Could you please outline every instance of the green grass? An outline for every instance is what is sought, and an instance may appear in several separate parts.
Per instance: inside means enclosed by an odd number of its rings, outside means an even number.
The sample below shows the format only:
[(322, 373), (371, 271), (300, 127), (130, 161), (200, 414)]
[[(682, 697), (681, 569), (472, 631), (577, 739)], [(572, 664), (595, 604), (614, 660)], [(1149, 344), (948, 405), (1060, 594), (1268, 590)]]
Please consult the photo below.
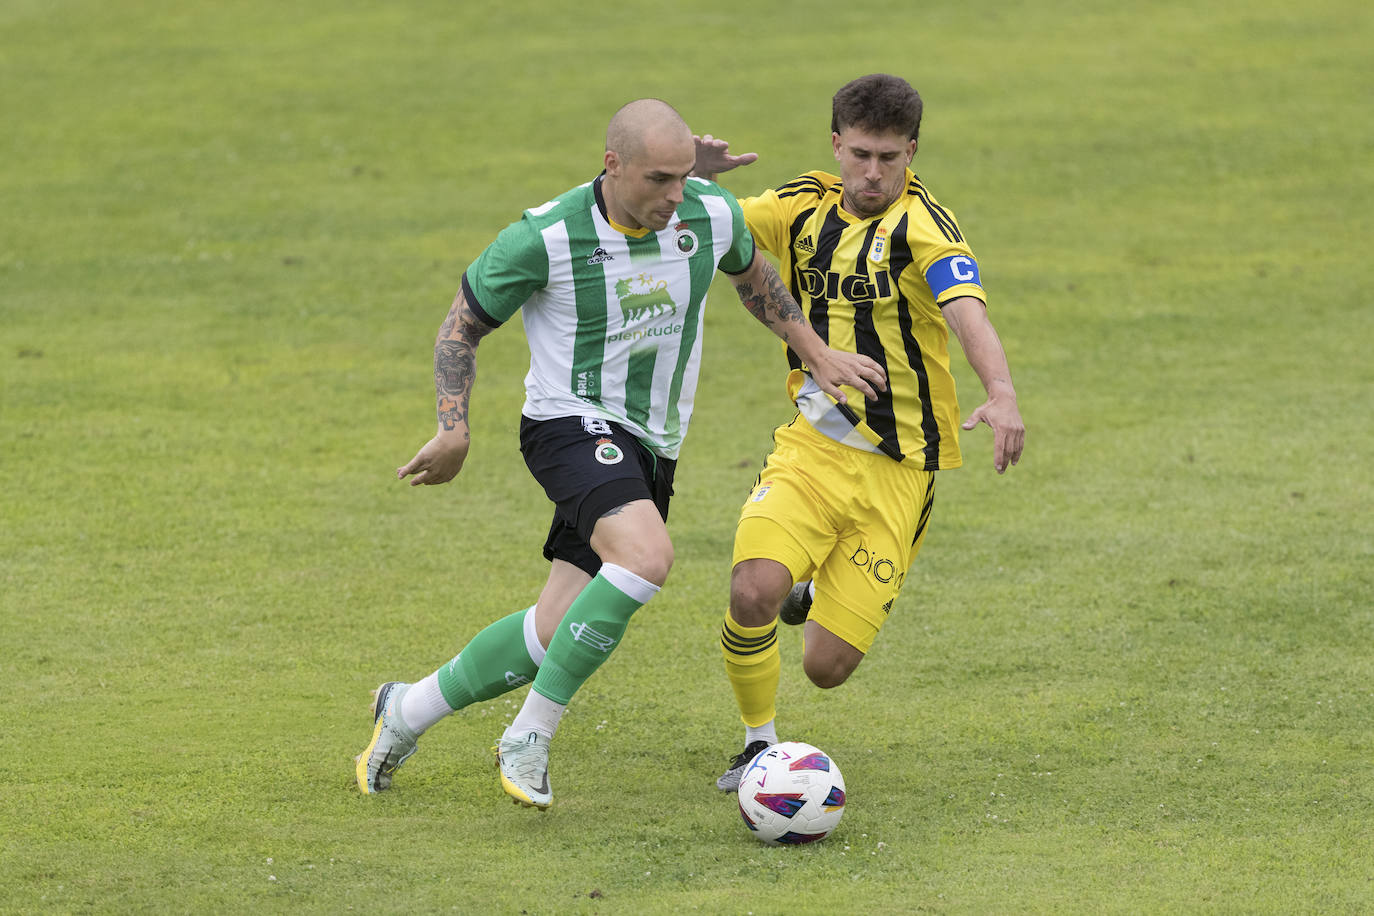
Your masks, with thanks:
[[(7, 698), (0, 713), (0, 912), (136, 912), (1362, 912), (1374, 898), (1368, 821), (1374, 810), (1374, 498), (1369, 239), (1374, 233), (1371, 18), (1356, 2), (1211, 4), (972, 3), (864, 10), (814, 2), (617, 7), (620, 18), (523, 1), (474, 11), (455, 4), (10, 3), (0, 6), (0, 677)], [(775, 424), (788, 418), (777, 354), (721, 283), (711, 302), (704, 381), (672, 511), (678, 565), (614, 658), (575, 700), (557, 740), (554, 809), (541, 816), (503, 803), (486, 751), (521, 694), (472, 709), (431, 731), (390, 794), (363, 799), (351, 787), (351, 758), (366, 741), (368, 691), (383, 679), (427, 674), (488, 620), (532, 601), (546, 569), (538, 554), (549, 510), (515, 448), (525, 344), (515, 324), (482, 343), (472, 459), (452, 486), (414, 491), (393, 478), (433, 426), (430, 345), (464, 267), (504, 223), (596, 170), (605, 118), (632, 96), (665, 96), (694, 124), (764, 158), (726, 183), (743, 194), (828, 164), (828, 98), (847, 78), (876, 69), (907, 75), (928, 100), (917, 170), (973, 240), (1030, 428), (1023, 464), (998, 478), (986, 429), (965, 435), (966, 468), (941, 477), (932, 532), (876, 649), (847, 686), (824, 694), (803, 681), (796, 632), (785, 632), (780, 729), (828, 749), (843, 767), (852, 799), (838, 834), (813, 848), (769, 850), (747, 838), (730, 801), (708, 787), (740, 735), (716, 646), (735, 514)], [(977, 378), (959, 364), (964, 414), (979, 402)]]

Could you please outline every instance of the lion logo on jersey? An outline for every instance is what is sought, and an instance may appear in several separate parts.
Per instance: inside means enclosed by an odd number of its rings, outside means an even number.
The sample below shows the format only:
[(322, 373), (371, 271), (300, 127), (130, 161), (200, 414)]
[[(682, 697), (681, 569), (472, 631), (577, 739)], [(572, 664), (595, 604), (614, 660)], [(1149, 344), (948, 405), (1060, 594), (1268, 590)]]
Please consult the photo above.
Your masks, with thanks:
[(615, 293), (620, 303), (623, 315), (622, 327), (645, 317), (662, 315), (666, 309), (672, 315), (676, 314), (677, 308), (667, 290), (667, 281), (654, 282), (653, 278), (644, 274), (632, 278), (623, 278), (616, 283)]

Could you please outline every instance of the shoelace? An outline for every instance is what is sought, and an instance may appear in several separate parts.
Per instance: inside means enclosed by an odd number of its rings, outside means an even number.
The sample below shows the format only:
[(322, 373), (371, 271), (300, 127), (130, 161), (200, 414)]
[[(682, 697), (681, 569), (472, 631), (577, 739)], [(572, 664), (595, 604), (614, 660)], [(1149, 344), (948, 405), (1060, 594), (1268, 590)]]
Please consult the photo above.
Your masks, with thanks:
[(531, 780), (546, 768), (547, 756), (547, 748), (527, 739), (521, 742), (515, 747), (503, 752), (503, 759), (507, 761), (512, 770), (522, 778)]

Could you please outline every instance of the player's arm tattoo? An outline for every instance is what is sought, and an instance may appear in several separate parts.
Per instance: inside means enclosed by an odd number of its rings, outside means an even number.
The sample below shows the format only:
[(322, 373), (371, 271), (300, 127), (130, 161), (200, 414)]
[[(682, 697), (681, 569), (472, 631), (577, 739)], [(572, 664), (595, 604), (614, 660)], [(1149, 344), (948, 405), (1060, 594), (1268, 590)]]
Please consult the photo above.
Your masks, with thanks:
[(758, 320), (767, 326), (785, 342), (791, 343), (791, 329), (788, 325), (803, 325), (804, 317), (801, 308), (787, 289), (776, 269), (767, 261), (760, 258), (760, 267), (758, 271), (759, 286), (746, 280), (737, 286), (737, 291), (747, 310)]
[(492, 329), (475, 317), (460, 296), (455, 302), (440, 328), (435, 347), (434, 370), (436, 393), (437, 415), (440, 427), (445, 430), (452, 430), (467, 422), (471, 391), (476, 375), (475, 352), (478, 342)]

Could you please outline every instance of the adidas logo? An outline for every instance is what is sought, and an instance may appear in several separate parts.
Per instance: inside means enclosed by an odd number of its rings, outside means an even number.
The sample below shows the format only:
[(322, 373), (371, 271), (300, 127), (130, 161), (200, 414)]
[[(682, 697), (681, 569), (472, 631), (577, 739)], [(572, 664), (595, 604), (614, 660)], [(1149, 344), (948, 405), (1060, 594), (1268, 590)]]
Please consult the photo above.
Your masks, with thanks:
[(815, 249), (812, 237), (808, 235), (797, 242), (795, 247), (799, 251), (814, 254)]
[(588, 265), (592, 265), (611, 261), (615, 258), (602, 247), (597, 247), (590, 257), (586, 260)]

